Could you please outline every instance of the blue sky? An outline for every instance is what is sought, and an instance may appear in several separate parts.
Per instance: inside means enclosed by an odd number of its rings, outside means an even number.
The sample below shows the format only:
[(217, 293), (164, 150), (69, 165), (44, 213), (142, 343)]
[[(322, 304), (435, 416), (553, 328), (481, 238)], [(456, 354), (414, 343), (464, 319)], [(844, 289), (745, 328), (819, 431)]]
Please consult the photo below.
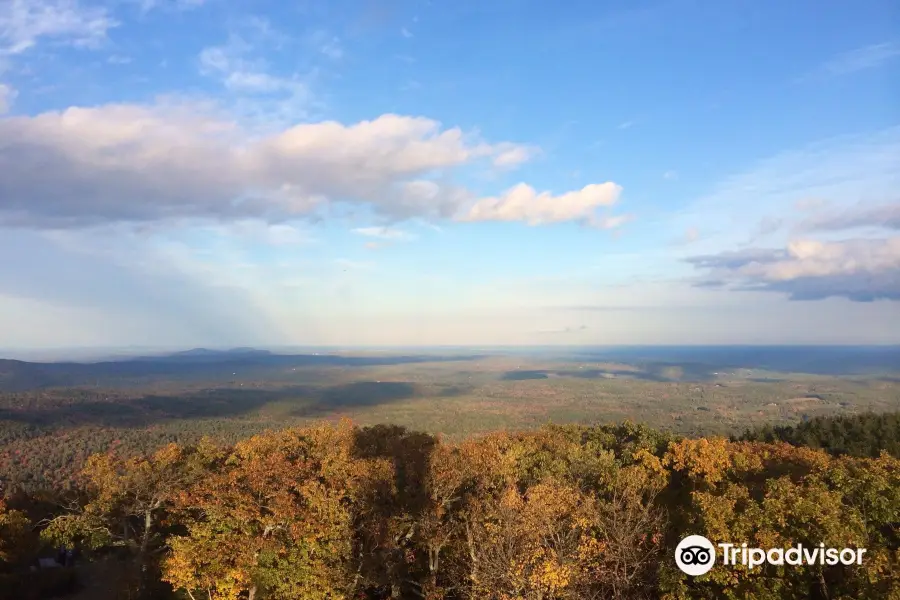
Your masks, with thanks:
[(900, 343), (900, 10), (891, 0), (570, 2), (496, 1), (3, 0), (0, 8), (0, 348), (119, 346), (553, 344)]

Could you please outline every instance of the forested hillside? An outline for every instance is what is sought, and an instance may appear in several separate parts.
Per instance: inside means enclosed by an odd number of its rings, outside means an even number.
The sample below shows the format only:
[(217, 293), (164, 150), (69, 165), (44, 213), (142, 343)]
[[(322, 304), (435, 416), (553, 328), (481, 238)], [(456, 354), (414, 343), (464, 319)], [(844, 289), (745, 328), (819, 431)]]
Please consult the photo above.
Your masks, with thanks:
[[(149, 453), (168, 443), (195, 444), (205, 435), (227, 445), (274, 428), (302, 427), (321, 419), (349, 418), (361, 426), (390, 423), (425, 432), (443, 434), (455, 441), (497, 430), (531, 431), (549, 423), (591, 424), (632, 419), (658, 429), (693, 437), (713, 435), (732, 436), (762, 425), (795, 425), (824, 416), (895, 411), (900, 404), (900, 379), (894, 376), (839, 377), (828, 375), (772, 373), (684, 363), (679, 367), (657, 363), (605, 363), (548, 357), (456, 355), (452, 357), (380, 356), (267, 356), (243, 359), (240, 366), (196, 352), (184, 357), (97, 364), (90, 367), (101, 383), (77, 387), (53, 387), (0, 393), (0, 488), (23, 487), (30, 491), (67, 485), (90, 454), (109, 451)], [(890, 425), (882, 437), (872, 439), (865, 454), (892, 447), (887, 440), (898, 439)], [(159, 369), (158, 374), (132, 380), (145, 369)], [(72, 366), (55, 366), (62, 377)], [(261, 373), (259, 361), (271, 361)]]
[[(170, 444), (149, 455), (127, 457), (114, 451), (92, 456), (70, 492), (33, 496), (14, 494), (0, 510), (1, 554), (5, 588), (20, 599), (35, 582), (21, 573), (42, 548), (78, 547), (87, 561), (116, 561), (118, 598), (182, 598), (222, 600), (393, 598), (532, 600), (676, 598), (896, 598), (900, 592), (900, 459), (884, 453), (874, 457), (836, 456), (821, 450), (776, 442), (678, 438), (640, 425), (592, 426), (552, 426), (526, 433), (497, 432), (454, 443), (396, 426), (358, 427), (346, 421), (268, 432), (226, 446), (204, 439), (189, 445)], [(793, 544), (865, 547), (867, 559), (860, 565), (741, 568), (714, 567), (707, 575), (691, 578), (674, 567), (674, 546), (687, 534), (762, 547), (786, 547)]]
[(835, 454), (847, 454), (853, 456), (877, 456), (883, 451), (895, 456), (900, 456), (900, 412), (882, 414), (868, 413), (814, 418), (794, 426), (788, 425), (768, 425), (748, 431), (740, 439), (750, 441), (762, 441), (766, 442), (783, 441), (794, 445), (821, 448)]

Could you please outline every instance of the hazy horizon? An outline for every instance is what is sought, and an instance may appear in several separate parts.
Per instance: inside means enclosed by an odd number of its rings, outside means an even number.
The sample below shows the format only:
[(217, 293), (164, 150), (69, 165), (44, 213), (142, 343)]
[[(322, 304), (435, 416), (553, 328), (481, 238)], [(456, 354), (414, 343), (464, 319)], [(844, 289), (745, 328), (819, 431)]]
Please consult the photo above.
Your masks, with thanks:
[[(266, 351), (282, 355), (322, 353), (338, 355), (347, 355), (371, 353), (394, 355), (406, 353), (423, 354), (476, 352), (503, 355), (522, 355), (539, 354), (550, 357), (564, 357), (581, 356), (600, 353), (610, 357), (629, 358), (629, 353), (646, 351), (658, 357), (668, 352), (671, 360), (678, 360), (680, 353), (696, 354), (705, 351), (728, 353), (742, 350), (775, 352), (784, 351), (826, 351), (830, 349), (840, 352), (865, 351), (888, 352), (900, 351), (900, 344), (821, 344), (817, 345), (797, 344), (735, 344), (713, 345), (702, 344), (654, 345), (638, 344), (598, 345), (591, 344), (575, 345), (554, 344), (549, 345), (461, 345), (381, 346), (312, 346), (300, 345), (257, 347), (244, 346), (234, 347), (160, 347), (142, 346), (47, 348), (0, 348), (0, 360), (16, 360), (30, 362), (99, 362), (158, 356), (163, 357), (198, 350), (221, 352), (240, 350)], [(702, 356), (707, 363), (713, 355)]]

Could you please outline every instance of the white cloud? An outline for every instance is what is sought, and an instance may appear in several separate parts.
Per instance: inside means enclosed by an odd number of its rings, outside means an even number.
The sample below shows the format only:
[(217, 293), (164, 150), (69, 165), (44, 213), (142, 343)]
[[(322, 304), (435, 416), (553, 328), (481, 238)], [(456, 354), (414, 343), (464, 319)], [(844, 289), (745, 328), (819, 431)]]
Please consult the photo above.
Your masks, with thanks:
[[(479, 200), (462, 216), (462, 220), (471, 221), (526, 221), (530, 226), (565, 221), (582, 221), (592, 223), (596, 222), (595, 212), (599, 208), (612, 206), (617, 202), (622, 188), (613, 182), (608, 183), (587, 185), (583, 189), (556, 196), (549, 192), (538, 192), (528, 184), (519, 184), (498, 197), (490, 197)], [(608, 226), (621, 224), (623, 217), (613, 217)]]
[(348, 126), (333, 121), (295, 126), (265, 142), (263, 152), (273, 159), (267, 166), (286, 177), (295, 167), (294, 160), (301, 157), (309, 168), (316, 168), (319, 176), (330, 176), (343, 180), (342, 187), (359, 190), (384, 183), (389, 180), (463, 164), (475, 158), (494, 156), (498, 151), (496, 147), (483, 143), (470, 143), (459, 128), (441, 130), (439, 122), (419, 117), (409, 117), (390, 114)]
[(9, 111), (17, 95), (17, 91), (10, 86), (2, 83), (0, 83), (0, 117)]
[(494, 159), (494, 165), (503, 168), (513, 168), (530, 160), (540, 153), (539, 149), (534, 147), (522, 145), (509, 144), (508, 149), (500, 151)]
[(780, 281), (792, 280), (804, 277), (818, 277), (864, 273), (874, 274), (892, 269), (900, 269), (900, 237), (883, 240), (861, 240), (837, 243), (830, 243), (813, 240), (799, 240), (791, 242), (787, 248), (787, 256), (783, 259), (770, 263), (751, 264), (744, 267), (744, 272), (751, 276), (761, 276), (769, 280)]
[(31, 48), (42, 38), (82, 47), (95, 47), (106, 40), (107, 32), (118, 25), (103, 6), (86, 6), (75, 0), (3, 0), (0, 4), (0, 56), (20, 54)]
[(413, 35), (407, 28), (403, 27), (402, 29), (401, 27), (401, 35), (406, 38), (411, 38), (414, 36)]
[[(39, 227), (68, 227), (111, 221), (155, 221), (181, 218), (262, 219), (274, 224), (295, 216), (311, 215), (341, 204), (365, 204), (380, 214), (393, 217), (458, 218), (466, 220), (524, 220), (534, 224), (573, 220), (591, 220), (595, 208), (614, 204), (621, 189), (614, 183), (587, 186), (582, 190), (554, 197), (521, 184), (499, 198), (478, 199), (471, 191), (451, 184), (446, 176), (456, 168), (514, 153), (517, 146), (509, 143), (490, 144), (455, 128), (445, 129), (435, 120), (389, 114), (348, 126), (332, 121), (298, 125), (261, 137), (217, 112), (214, 105), (185, 103), (173, 100), (147, 106), (120, 104), (0, 119), (0, 199), (0, 224)], [(432, 174), (441, 174), (440, 184), (431, 179)], [(55, 177), (44, 176), (51, 169)]]
[(868, 239), (833, 242), (805, 239), (791, 241), (784, 250), (754, 249), (695, 257), (689, 260), (698, 267), (708, 270), (708, 276), (701, 284), (736, 286), (741, 289), (781, 292), (799, 300), (817, 300), (830, 297), (842, 297), (858, 301), (871, 301), (881, 299), (900, 300), (900, 237), (882, 239)]

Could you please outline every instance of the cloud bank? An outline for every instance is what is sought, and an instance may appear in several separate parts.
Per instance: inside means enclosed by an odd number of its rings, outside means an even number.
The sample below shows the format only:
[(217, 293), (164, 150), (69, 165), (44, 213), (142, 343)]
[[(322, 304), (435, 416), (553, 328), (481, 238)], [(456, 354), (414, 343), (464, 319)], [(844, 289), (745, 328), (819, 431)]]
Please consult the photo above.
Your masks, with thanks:
[(327, 213), (329, 208), (346, 204), (365, 205), (375, 213), (390, 218), (446, 218), (470, 221), (515, 220), (536, 224), (595, 219), (594, 210), (615, 204), (622, 188), (613, 183), (598, 184), (557, 196), (520, 184), (499, 197), (479, 199), (472, 191), (448, 183), (450, 174), (463, 167), (501, 165), (505, 167), (531, 154), (531, 149), (508, 142), (493, 144), (455, 128), (445, 128), (432, 119), (389, 114), (350, 125), (332, 121), (296, 125), (271, 134), (257, 135), (208, 105), (161, 101), (153, 105), (114, 104), (0, 119), (0, 226), (43, 228), (75, 227), (120, 221), (135, 222), (193, 218), (220, 219), (256, 218), (272, 222)]
[(687, 260), (697, 267), (707, 271), (706, 276), (697, 284), (706, 287), (725, 287), (749, 291), (769, 291), (787, 294), (793, 300), (819, 300), (831, 297), (842, 297), (853, 301), (900, 300), (900, 236), (883, 239), (848, 240), (839, 242), (825, 242), (813, 240), (799, 240), (792, 242), (784, 249), (754, 249), (694, 257)]
[(820, 214), (808, 219), (803, 225), (806, 229), (822, 231), (835, 231), (853, 228), (866, 227), (900, 230), (900, 201), (898, 203), (867, 207), (856, 207), (836, 213)]

